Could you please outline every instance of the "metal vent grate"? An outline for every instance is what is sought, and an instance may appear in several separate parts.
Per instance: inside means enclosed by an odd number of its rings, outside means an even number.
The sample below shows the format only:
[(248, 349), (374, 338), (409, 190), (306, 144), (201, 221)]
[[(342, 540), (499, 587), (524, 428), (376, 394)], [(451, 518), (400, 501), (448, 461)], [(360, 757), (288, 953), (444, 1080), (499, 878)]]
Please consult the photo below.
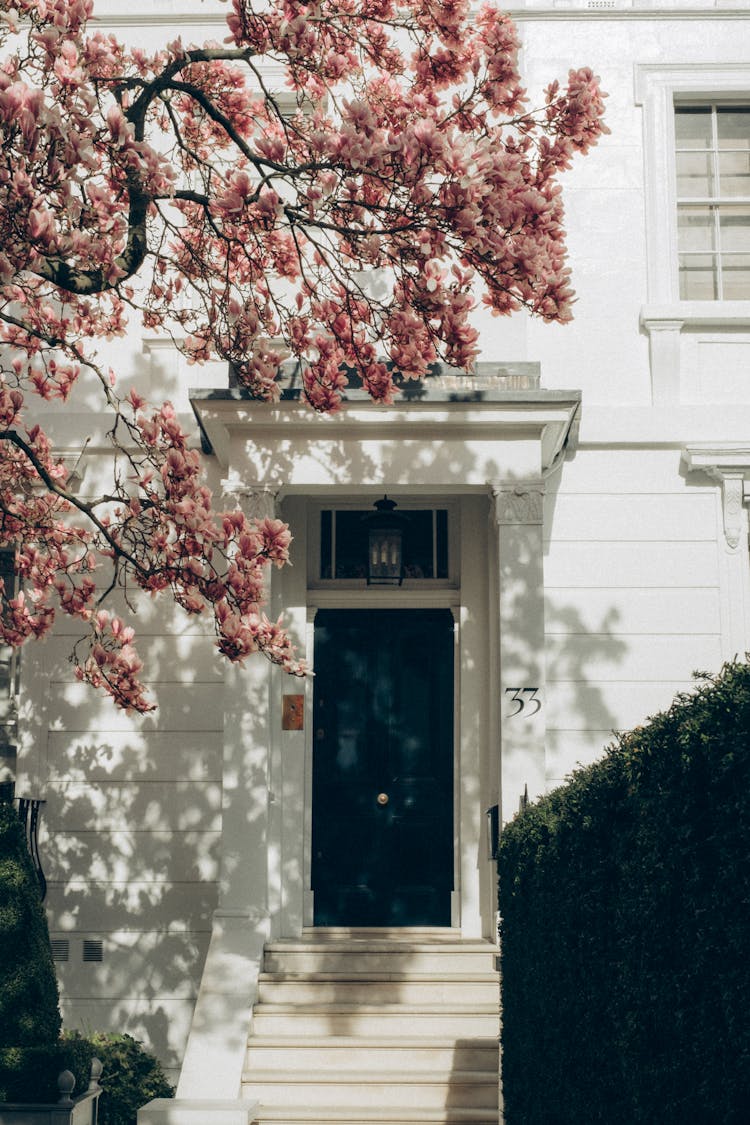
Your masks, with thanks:
[(68, 939), (51, 939), (52, 960), (58, 962), (65, 962), (69, 961), (70, 949), (70, 943)]
[(103, 962), (103, 944), (102, 940), (96, 939), (85, 939), (83, 942), (83, 962)]

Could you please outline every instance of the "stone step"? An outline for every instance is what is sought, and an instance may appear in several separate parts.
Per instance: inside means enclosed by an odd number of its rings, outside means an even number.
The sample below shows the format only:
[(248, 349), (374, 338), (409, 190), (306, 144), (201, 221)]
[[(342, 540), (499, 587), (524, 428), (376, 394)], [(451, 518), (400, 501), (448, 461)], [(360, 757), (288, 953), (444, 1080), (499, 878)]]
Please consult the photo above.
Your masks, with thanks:
[(496, 970), (496, 947), (488, 941), (463, 940), (455, 930), (419, 928), (407, 930), (331, 928), (304, 932), (300, 940), (279, 940), (266, 945), (243, 1077), (243, 1097), (260, 1103), (258, 1125), (475, 1125), (498, 1125), (498, 1092), (499, 985)]
[(492, 1038), (440, 1039), (382, 1038), (327, 1037), (313, 1041), (298, 1037), (252, 1037), (248, 1041), (247, 1071), (283, 1072), (296, 1070), (366, 1070), (370, 1067), (377, 1071), (436, 1071), (447, 1075), (453, 1070), (490, 1072), (496, 1075), (498, 1071), (498, 1042)]
[(498, 1086), (497, 1074), (453, 1072), (441, 1077), (425, 1074), (369, 1071), (365, 1074), (354, 1074), (349, 1071), (322, 1074), (294, 1071), (286, 1074), (281, 1084), (277, 1075), (262, 1073), (243, 1078), (243, 1098), (263, 1104), (355, 1108), (369, 1104), (395, 1108), (446, 1108), (451, 1105), (459, 1105), (464, 1108), (497, 1108)]
[(260, 1106), (256, 1120), (259, 1125), (340, 1125), (439, 1125), (498, 1125), (498, 1114), (496, 1109), (489, 1112), (481, 1108), (461, 1108), (433, 1109), (424, 1107), (396, 1110), (392, 1107), (371, 1106), (353, 1110), (348, 1107), (328, 1107), (322, 1111), (320, 1107), (301, 1106), (266, 1106)]
[(499, 1035), (499, 1017), (498, 1004), (474, 1004), (466, 1006), (410, 1006), (337, 1003), (317, 1006), (307, 1005), (302, 1008), (293, 1004), (259, 1004), (253, 1009), (252, 1036), (289, 1035), (307, 1037), (359, 1035), (372, 1036), (440, 1037), (449, 1035), (459, 1039), (469, 1037), (495, 1037)]
[(491, 1004), (498, 999), (497, 977), (491, 974), (439, 974), (431, 973), (416, 977), (403, 973), (359, 973), (354, 976), (345, 973), (307, 974), (265, 973), (260, 974), (258, 998), (261, 1004), (293, 1003), (299, 1006), (339, 1003), (361, 1004), (446, 1005)]
[(322, 942), (274, 942), (265, 947), (264, 970), (270, 973), (292, 973), (296, 974), (323, 973), (367, 974), (388, 972), (413, 975), (435, 975), (459, 973), (494, 973), (497, 950), (491, 943), (467, 942), (460, 945), (441, 945), (437, 943), (417, 943), (374, 941), (352, 943), (330, 939)]
[(358, 941), (381, 940), (386, 941), (390, 944), (414, 941), (421, 941), (435, 944), (442, 942), (454, 944), (463, 940), (460, 931), (450, 927), (430, 927), (426, 926), (406, 927), (304, 927), (302, 933), (302, 941), (344, 941), (351, 944)]

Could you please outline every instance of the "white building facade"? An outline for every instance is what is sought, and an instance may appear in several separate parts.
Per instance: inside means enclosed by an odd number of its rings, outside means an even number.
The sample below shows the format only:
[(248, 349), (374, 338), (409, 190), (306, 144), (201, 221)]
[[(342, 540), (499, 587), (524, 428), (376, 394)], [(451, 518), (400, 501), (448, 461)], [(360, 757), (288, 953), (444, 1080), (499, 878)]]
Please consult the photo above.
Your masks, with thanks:
[[(166, 341), (133, 336), (118, 354), (118, 371), (177, 405), (203, 444), (211, 487), (251, 513), (281, 515), (293, 532), (292, 567), (274, 573), (268, 592), (272, 615), (281, 612), (317, 675), (294, 681), (258, 658), (241, 667), (223, 664), (201, 624), (143, 601), (135, 620), (159, 710), (143, 719), (128, 717), (82, 690), (65, 662), (73, 637), (62, 635), (23, 653), (15, 758), (16, 794), (45, 800), (41, 849), (66, 1022), (72, 1026), (130, 1031), (157, 1050), (187, 1096), (237, 1097), (264, 944), (326, 927), (437, 927), (467, 939), (495, 940), (496, 892), (487, 810), (499, 805), (501, 824), (514, 814), (524, 793), (533, 799), (599, 756), (615, 731), (631, 729), (692, 685), (692, 675), (750, 650), (750, 578), (747, 501), (750, 496), (750, 8), (736, 1), (527, 0), (510, 7), (522, 36), (522, 74), (533, 101), (571, 66), (588, 65), (602, 78), (611, 133), (563, 179), (570, 258), (578, 298), (571, 326), (547, 326), (525, 316), (482, 322), (482, 359), (474, 381), (440, 369), (419, 394), (380, 408), (353, 391), (338, 416), (317, 417), (298, 400), (293, 381), (277, 405), (256, 403), (229, 386), (224, 369), (189, 368)], [(134, 16), (120, 0), (99, 1), (102, 22), (125, 39), (221, 37), (222, 13), (194, 0), (158, 0)], [(406, 576), (400, 585), (367, 583), (367, 516), (385, 494), (403, 517)], [(59, 447), (71, 456), (90, 437), (80, 489), (95, 479), (99, 423), (84, 406), (50, 427)]]

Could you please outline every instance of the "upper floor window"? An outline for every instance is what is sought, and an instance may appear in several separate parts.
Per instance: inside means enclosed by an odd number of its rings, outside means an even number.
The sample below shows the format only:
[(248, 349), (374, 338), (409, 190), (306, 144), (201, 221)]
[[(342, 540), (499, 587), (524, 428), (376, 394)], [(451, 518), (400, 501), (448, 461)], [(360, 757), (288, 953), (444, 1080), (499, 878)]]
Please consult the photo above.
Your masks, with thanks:
[(675, 107), (678, 251), (680, 298), (684, 300), (750, 300), (750, 105), (709, 104), (679, 105)]

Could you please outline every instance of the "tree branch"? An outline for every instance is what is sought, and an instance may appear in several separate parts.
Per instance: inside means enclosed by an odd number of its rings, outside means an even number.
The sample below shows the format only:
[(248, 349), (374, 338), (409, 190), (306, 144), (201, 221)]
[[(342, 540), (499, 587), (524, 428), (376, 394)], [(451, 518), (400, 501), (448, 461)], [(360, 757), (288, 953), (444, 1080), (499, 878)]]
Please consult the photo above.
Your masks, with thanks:
[(22, 451), (34, 468), (47, 490), (73, 506), (89, 519), (111, 548), (117, 558), (121, 558), (146, 577), (152, 573), (151, 569), (144, 568), (138, 559), (121, 547), (103, 522), (97, 517), (92, 506), (79, 499), (63, 487), (52, 477), (30, 445), (14, 430), (0, 431), (0, 441), (6, 440)]

